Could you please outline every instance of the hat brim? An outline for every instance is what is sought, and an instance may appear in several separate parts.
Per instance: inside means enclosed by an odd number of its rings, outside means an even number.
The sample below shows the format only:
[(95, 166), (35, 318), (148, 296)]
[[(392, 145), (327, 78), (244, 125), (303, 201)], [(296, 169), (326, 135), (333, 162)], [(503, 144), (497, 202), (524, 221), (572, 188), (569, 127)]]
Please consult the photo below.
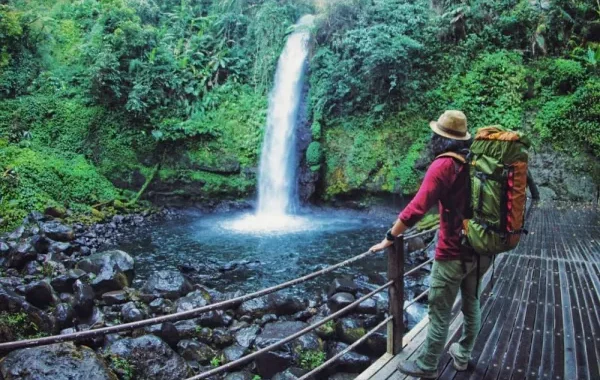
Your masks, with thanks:
[(465, 141), (471, 139), (471, 134), (467, 131), (465, 136), (459, 136), (453, 135), (444, 131), (438, 126), (437, 121), (430, 121), (429, 125), (433, 132), (443, 137), (456, 140)]

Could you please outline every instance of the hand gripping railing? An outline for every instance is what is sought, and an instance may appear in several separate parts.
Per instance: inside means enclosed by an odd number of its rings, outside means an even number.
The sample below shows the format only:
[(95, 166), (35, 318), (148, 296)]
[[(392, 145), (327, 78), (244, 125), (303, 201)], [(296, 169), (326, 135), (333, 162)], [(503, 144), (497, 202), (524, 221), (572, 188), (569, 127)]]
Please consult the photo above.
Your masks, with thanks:
[[(403, 319), (403, 311), (426, 295), (428, 290), (416, 297), (408, 304), (403, 307), (404, 277), (413, 273), (434, 260), (430, 259), (404, 274), (404, 241), (428, 234), (437, 229), (433, 229), (405, 237), (400, 236), (395, 239), (394, 244), (387, 249), (388, 274), (388, 282), (327, 317), (277, 342), (232, 362), (190, 378), (189, 380), (203, 379), (228, 370), (245, 363), (267, 352), (274, 350), (295, 339), (309, 332), (313, 331), (324, 324), (349, 312), (367, 299), (384, 290), (389, 288), (389, 316), (358, 340), (339, 353), (305, 375), (300, 379), (307, 379), (322, 370), (347, 353), (362, 343), (381, 328), (387, 324), (388, 328), (388, 336), (387, 353), (396, 354), (402, 349), (402, 337), (404, 332)], [(267, 295), (304, 282), (360, 260), (376, 253), (368, 251), (352, 258), (310, 274), (275, 286), (229, 300), (224, 301), (187, 311), (120, 325), (84, 331), (68, 334), (10, 342), (0, 344), (0, 352), (69, 341), (78, 341), (115, 333), (132, 330), (161, 323), (194, 318), (204, 313), (233, 306), (252, 299)]]

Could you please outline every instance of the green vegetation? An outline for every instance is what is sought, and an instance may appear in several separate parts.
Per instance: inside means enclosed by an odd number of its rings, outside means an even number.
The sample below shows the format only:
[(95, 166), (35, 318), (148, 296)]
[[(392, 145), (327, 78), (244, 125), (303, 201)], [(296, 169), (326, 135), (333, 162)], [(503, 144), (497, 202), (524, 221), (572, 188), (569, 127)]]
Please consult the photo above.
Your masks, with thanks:
[(325, 352), (316, 350), (305, 350), (300, 353), (300, 358), (299, 360), (300, 368), (307, 370), (311, 370), (316, 368), (325, 362)]
[(32, 321), (26, 313), (22, 312), (14, 313), (0, 312), (0, 338), (4, 338), (7, 341), (19, 340), (37, 338), (45, 336), (47, 335), (43, 332), (42, 332), (36, 323)]
[(218, 367), (222, 365), (225, 359), (223, 355), (218, 355), (220, 356), (216, 356), (211, 359), (210, 364), (213, 367)]
[(471, 130), (495, 123), (529, 132), (536, 148), (550, 146), (597, 167), (600, 150), (600, 6), (592, 0), (559, 0), (543, 3), (520, 0), (413, 0), (337, 0), (324, 2), (308, 0), (156, 1), (123, 0), (83, 1), (10, 0), (0, 3), (0, 212), (3, 231), (14, 227), (29, 211), (55, 205), (65, 207), (90, 220), (101, 218), (121, 207), (144, 207), (144, 199), (175, 197), (197, 201), (245, 198), (255, 191), (256, 173), (267, 109), (267, 96), (280, 52), (293, 25), (303, 13), (317, 14), (311, 45), (308, 110), (311, 140), (302, 163), (323, 175), (320, 197), (327, 199), (353, 194), (388, 192), (409, 194), (416, 191), (428, 159), (424, 150), (429, 132), (426, 124), (446, 109), (459, 108), (466, 112)]
[(135, 367), (126, 359), (113, 354), (108, 356), (109, 362), (110, 360), (111, 367), (119, 376), (120, 380), (133, 380), (135, 377)]

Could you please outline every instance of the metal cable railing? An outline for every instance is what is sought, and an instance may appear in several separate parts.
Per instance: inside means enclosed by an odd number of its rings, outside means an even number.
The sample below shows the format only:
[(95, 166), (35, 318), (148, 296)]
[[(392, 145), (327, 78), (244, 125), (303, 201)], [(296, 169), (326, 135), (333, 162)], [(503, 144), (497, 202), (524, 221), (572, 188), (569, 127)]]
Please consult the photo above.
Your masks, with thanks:
[[(299, 337), (352, 310), (367, 299), (388, 288), (390, 294), (389, 301), (390, 315), (373, 329), (351, 345), (321, 365), (302, 377), (303, 380), (320, 371), (360, 344), (382, 327), (388, 324), (388, 349), (395, 355), (401, 348), (401, 341), (403, 333), (403, 311), (410, 306), (424, 297), (430, 291), (427, 290), (415, 298), (407, 305), (399, 308), (399, 303), (403, 303), (404, 284), (403, 277), (414, 273), (433, 261), (432, 258), (404, 273), (404, 241), (425, 235), (437, 230), (433, 229), (405, 237), (401, 236), (397, 237), (392, 247), (387, 249), (388, 263), (388, 282), (356, 300), (345, 307), (315, 323), (279, 341), (241, 358), (209, 371), (197, 375), (187, 380), (203, 379), (228, 370), (253, 359), (260, 355), (278, 348)], [(307, 281), (375, 254), (376, 252), (368, 251), (352, 258), (307, 275), (281, 284), (245, 295), (205, 306), (191, 310), (124, 324), (68, 334), (3, 343), (0, 344), (0, 352), (69, 341), (77, 341), (120, 332), (127, 331), (162, 323), (194, 318), (204, 313), (237, 305), (249, 300), (264, 296)]]

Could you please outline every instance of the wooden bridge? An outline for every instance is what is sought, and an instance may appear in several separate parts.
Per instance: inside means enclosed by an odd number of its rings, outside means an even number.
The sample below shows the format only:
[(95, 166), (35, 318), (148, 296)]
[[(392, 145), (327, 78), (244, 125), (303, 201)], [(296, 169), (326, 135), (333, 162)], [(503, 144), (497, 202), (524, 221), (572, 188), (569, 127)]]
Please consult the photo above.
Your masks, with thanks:
[[(600, 379), (600, 219), (595, 208), (580, 206), (569, 208), (549, 205), (536, 208), (528, 222), (530, 232), (513, 252), (502, 254), (496, 262), (495, 275), (496, 280), (492, 289), (492, 271), (488, 271), (482, 283), (482, 325), (468, 370), (458, 373), (454, 370), (447, 355), (442, 358), (439, 379)], [(432, 234), (433, 230), (405, 237), (399, 236), (387, 252), (388, 266), (388, 282), (325, 318), (293, 334), (234, 361), (194, 376), (187, 380), (213, 378), (271, 351), (283, 349), (284, 345), (311, 331), (352, 311), (363, 301), (382, 291), (389, 291), (389, 312), (372, 330), (318, 367), (303, 375), (300, 380), (323, 378), (325, 370), (334, 373), (337, 360), (364, 342), (373, 334), (387, 325), (388, 351), (357, 379), (402, 379), (407, 378), (397, 371), (397, 365), (401, 360), (412, 358), (424, 342), (428, 321), (427, 317), (405, 335), (403, 329), (403, 310), (426, 295), (427, 290), (407, 304), (403, 302), (404, 278), (432, 261), (428, 261), (404, 273), (404, 241), (421, 235)], [(321, 270), (270, 288), (190, 310), (129, 323), (68, 334), (4, 343), (0, 343), (0, 352), (67, 341), (79, 341), (116, 333), (126, 334), (133, 330), (167, 322), (194, 318), (211, 311), (236, 307), (243, 302), (291, 287), (364, 259), (373, 257), (374, 252), (365, 252), (359, 255)], [(448, 344), (458, 339), (462, 322), (459, 299), (453, 309)]]
[[(491, 290), (491, 272), (486, 273), (482, 298), (482, 325), (468, 369), (463, 372), (456, 372), (447, 353), (441, 359), (439, 379), (600, 379), (600, 218), (595, 210), (590, 208), (561, 208), (547, 206), (534, 210), (528, 225), (530, 232), (514, 251), (501, 255), (496, 262), (495, 281)], [(400, 360), (413, 358), (424, 341), (428, 322), (427, 317), (404, 337), (402, 351), (397, 355), (386, 354), (357, 379), (409, 379), (396, 370)], [(459, 300), (454, 308), (447, 347), (461, 336), (462, 317)]]

